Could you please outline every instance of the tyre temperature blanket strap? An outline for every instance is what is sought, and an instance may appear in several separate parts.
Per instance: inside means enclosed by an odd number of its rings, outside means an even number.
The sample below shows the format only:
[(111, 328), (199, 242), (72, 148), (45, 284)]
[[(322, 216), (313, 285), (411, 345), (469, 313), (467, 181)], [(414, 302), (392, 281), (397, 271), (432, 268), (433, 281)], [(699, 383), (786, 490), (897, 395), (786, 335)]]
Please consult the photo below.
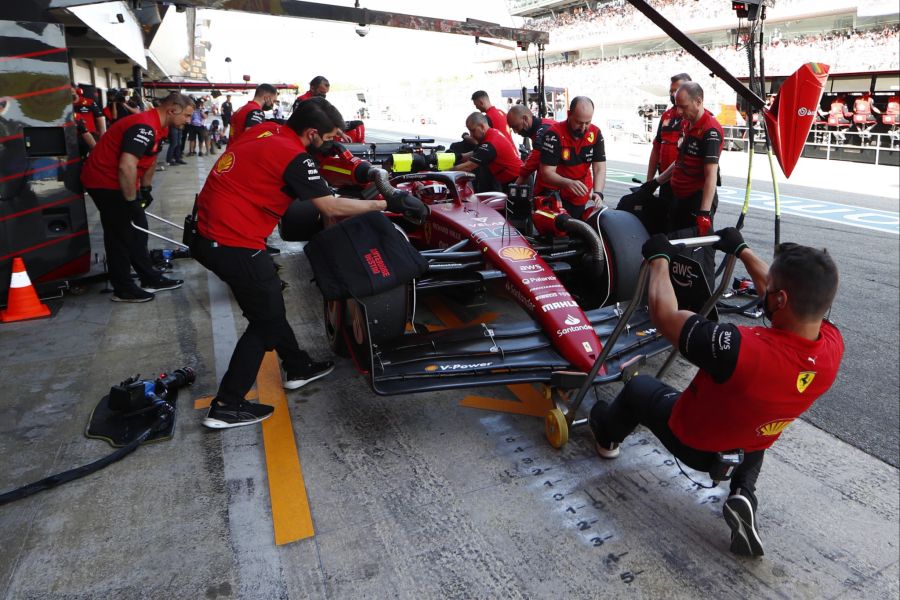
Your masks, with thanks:
[(315, 235), (305, 247), (305, 252), (311, 264), (316, 282), (326, 300), (333, 300), (354, 297), (367, 297), (405, 284), (427, 271), (428, 263), (395, 227), (382, 212), (370, 212), (347, 219)]

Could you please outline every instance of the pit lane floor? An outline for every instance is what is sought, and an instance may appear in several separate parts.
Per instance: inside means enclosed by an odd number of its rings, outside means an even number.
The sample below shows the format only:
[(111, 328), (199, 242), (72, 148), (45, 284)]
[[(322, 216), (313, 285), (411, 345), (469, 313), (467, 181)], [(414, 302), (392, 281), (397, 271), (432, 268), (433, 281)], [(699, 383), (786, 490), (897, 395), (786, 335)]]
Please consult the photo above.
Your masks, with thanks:
[[(898, 598), (898, 469), (806, 422), (796, 421), (769, 453), (760, 482), (760, 530), (768, 553), (760, 560), (737, 559), (728, 553), (728, 529), (720, 515), (725, 489), (696, 490), (679, 473), (667, 452), (642, 430), (628, 440), (616, 462), (597, 459), (587, 430), (577, 429), (563, 451), (547, 445), (540, 418), (462, 407), (467, 394), (516, 400), (505, 387), (379, 399), (343, 360), (332, 375), (286, 397), (292, 433), (270, 444), (258, 426), (222, 432), (205, 431), (192, 401), (212, 393), (243, 324), (240, 313), (213, 276), (191, 261), (176, 261), (176, 273), (186, 285), (145, 305), (115, 305), (93, 285), (85, 294), (56, 301), (54, 318), (0, 327), (3, 390), (0, 394), (0, 451), (5, 458), (0, 483), (2, 491), (104, 455), (110, 448), (82, 435), (90, 411), (109, 386), (136, 372), (148, 374), (188, 365), (198, 372), (197, 384), (180, 397), (175, 439), (142, 447), (133, 455), (93, 476), (0, 508), (0, 596), (7, 598), (672, 598)], [(286, 483), (266, 461), (281, 446), (296, 442), (314, 536), (278, 546), (273, 538), (286, 517), (272, 518), (269, 486)], [(295, 244), (283, 244), (289, 316), (301, 344), (318, 356), (328, 355), (321, 325), (321, 301), (306, 261)], [(190, 165), (157, 174), (157, 213), (178, 222), (185, 214), (212, 161), (193, 158)], [(484, 318), (485, 311), (504, 312), (504, 305), (467, 308), (445, 301), (461, 322)], [(682, 364), (668, 380), (683, 386), (692, 372)], [(102, 252), (96, 216), (90, 203), (94, 251)], [(260, 379), (260, 395), (272, 402), (271, 373)], [(600, 388), (600, 398), (610, 398), (618, 386)], [(302, 510), (286, 519), (304, 521)]]

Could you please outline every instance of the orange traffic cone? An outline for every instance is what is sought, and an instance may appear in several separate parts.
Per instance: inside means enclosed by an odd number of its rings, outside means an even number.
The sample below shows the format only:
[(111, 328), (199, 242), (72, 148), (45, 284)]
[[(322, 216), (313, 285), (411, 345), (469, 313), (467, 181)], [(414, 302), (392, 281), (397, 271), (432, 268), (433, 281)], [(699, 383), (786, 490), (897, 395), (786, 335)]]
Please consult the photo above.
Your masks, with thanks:
[(7, 309), (0, 311), (0, 322), (10, 322), (45, 317), (50, 315), (51, 311), (45, 304), (41, 303), (29, 278), (21, 257), (14, 257), (13, 266), (8, 298)]

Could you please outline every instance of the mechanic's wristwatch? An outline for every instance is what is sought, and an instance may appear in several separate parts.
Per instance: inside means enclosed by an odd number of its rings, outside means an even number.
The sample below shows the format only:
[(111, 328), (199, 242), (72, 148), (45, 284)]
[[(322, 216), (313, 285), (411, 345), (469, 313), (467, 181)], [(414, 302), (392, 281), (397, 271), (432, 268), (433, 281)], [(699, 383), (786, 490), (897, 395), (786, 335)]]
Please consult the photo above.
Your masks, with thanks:
[(598, 191), (594, 190), (596, 191), (592, 191), (591, 195), (597, 195), (600, 197), (601, 203), (604, 199), (604, 196), (602, 192)]

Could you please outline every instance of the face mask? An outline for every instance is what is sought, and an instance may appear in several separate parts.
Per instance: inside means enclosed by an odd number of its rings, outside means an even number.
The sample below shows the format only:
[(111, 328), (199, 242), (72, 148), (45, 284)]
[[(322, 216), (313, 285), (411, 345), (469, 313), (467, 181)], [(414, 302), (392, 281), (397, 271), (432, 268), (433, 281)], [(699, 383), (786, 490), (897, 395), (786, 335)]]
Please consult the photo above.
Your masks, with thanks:
[(670, 94), (670, 101), (673, 106), (675, 105), (675, 96), (674, 94)]
[(322, 154), (326, 155), (330, 155), (334, 154), (335, 150), (335, 142), (331, 140), (327, 141), (323, 141), (320, 145), (316, 147), (316, 151)]
[(269, 102), (265, 102), (261, 107), (263, 111), (268, 111), (272, 109), (273, 107), (273, 103)]

